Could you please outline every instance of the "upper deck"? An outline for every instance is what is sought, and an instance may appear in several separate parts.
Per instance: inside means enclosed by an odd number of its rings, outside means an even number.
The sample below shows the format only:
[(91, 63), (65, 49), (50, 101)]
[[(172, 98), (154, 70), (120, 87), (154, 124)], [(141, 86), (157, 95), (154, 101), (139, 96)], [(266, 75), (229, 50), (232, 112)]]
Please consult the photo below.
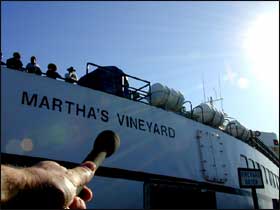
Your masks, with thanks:
[[(121, 91), (119, 92), (110, 90), (103, 87), (92, 87), (95, 89), (104, 92), (136, 102), (141, 102), (146, 104), (152, 106), (150, 103), (151, 99), (151, 86), (150, 82), (124, 73), (121, 76)], [(96, 118), (96, 114), (94, 109), (88, 108), (88, 110), (82, 106), (73, 102), (66, 101), (64, 102), (55, 98), (48, 101), (43, 95), (42, 102), (36, 95), (28, 96), (29, 92), (22, 92), (22, 101), (26, 100), (27, 104), (31, 104), (36, 102), (36, 106), (40, 108), (47, 108), (53, 110), (59, 110), (59, 112), (63, 112), (62, 109), (67, 109), (69, 115), (71, 112), (71, 110), (77, 114), (81, 112), (83, 116), (87, 116), (87, 118)], [(258, 137), (254, 132), (250, 131), (251, 137), (246, 141), (239, 139), (255, 149), (259, 151), (272, 161), (279, 167), (279, 157), (272, 152)], [(76, 84), (62, 83), (58, 83), (62, 81), (55, 81), (55, 85), (65, 85), (67, 89), (64, 94), (64, 97), (70, 94), (75, 89), (79, 87), (84, 90), (82, 86), (91, 88), (93, 81), (86, 82), (89, 84), (80, 84), (81, 86)], [(194, 108), (202, 108), (198, 107), (193, 108), (190, 101), (185, 101), (190, 103), (190, 110), (186, 111), (183, 109), (176, 112), (176, 114), (184, 117), (191, 120), (195, 120), (193, 113)], [(128, 125), (133, 126), (137, 129), (142, 129), (142, 121), (138, 122), (126, 116)], [(110, 75), (110, 71), (104, 67), (91, 63), (87, 63), (86, 74), (85, 76), (89, 76), (89, 71), (91, 66), (100, 68), (106, 72), (107, 70)], [(163, 135), (172, 135), (173, 129), (163, 126), (161, 131), (159, 127), (159, 132)], [(138, 87), (134, 87), (123, 82), (128, 79), (133, 80), (138, 82)], [(102, 110), (100, 117), (101, 121), (108, 120), (108, 111)], [(110, 80), (106, 83), (104, 81), (104, 84), (112, 88), (113, 86), (108, 83), (115, 82)], [(123, 123), (126, 121), (125, 117), (119, 119)], [(35, 77), (36, 79), (40, 79), (34, 75), (28, 74), (27, 76)], [(148, 123), (145, 129), (151, 129)], [(9, 70), (5, 68), (7, 67), (2, 66), (3, 70)], [(46, 80), (50, 82), (50, 86), (53, 81)], [(127, 90), (127, 94), (124, 94), (126, 88)], [(49, 78), (44, 78), (44, 73), (42, 78), (47, 79)], [(74, 106), (76, 106), (76, 110), (74, 110)], [(25, 77), (26, 75), (24, 72), (23, 74)], [(137, 123), (141, 123), (138, 126)], [(38, 89), (40, 86), (38, 84)], [(46, 83), (46, 87), (48, 86)], [(223, 129), (221, 131), (225, 131)], [(203, 116), (203, 109), (202, 114)]]
[[(6, 152), (30, 155), (51, 157), (66, 160), (69, 158), (74, 161), (79, 161), (85, 156), (84, 152), (68, 155), (61, 152), (67, 150), (71, 151), (79, 145), (83, 151), (91, 148), (92, 140), (99, 133), (105, 129), (109, 129), (115, 130), (121, 135), (140, 140), (127, 140), (126, 152), (148, 144), (155, 149), (158, 145), (160, 149), (167, 148), (166, 155), (174, 156), (177, 147), (185, 146), (192, 142), (192, 144), (196, 144), (195, 140), (190, 139), (196, 139), (198, 130), (207, 131), (217, 134), (223, 139), (231, 139), (235, 144), (246, 145), (245, 148), (253, 152), (256, 150), (260, 151), (266, 158), (272, 161), (275, 165), (279, 166), (279, 160), (268, 148), (255, 138), (247, 142), (243, 142), (233, 137), (222, 131), (203, 124), (176, 113), (168, 111), (143, 103), (139, 103), (132, 98), (117, 97), (117, 96), (77, 85), (22, 72), (10, 70), (4, 67), (1, 72), (2, 102), (2, 147)], [(22, 145), (15, 146), (20, 139), (31, 139), (33, 147), (29, 150), (24, 150)], [(193, 159), (199, 159), (199, 156), (194, 155)]]
[[(104, 130), (112, 130), (119, 134), (121, 141), (120, 149), (111, 157), (105, 160), (103, 166), (109, 168), (124, 170), (147, 175), (151, 174), (172, 177), (204, 183), (216, 184), (222, 186), (234, 188), (239, 188), (237, 168), (242, 166), (240, 154), (257, 162), (269, 170), (275, 177), (279, 177), (279, 167), (265, 155), (252, 146), (229, 135), (222, 131), (188, 118), (179, 114), (126, 98), (117, 96), (100, 91), (65, 82), (23, 72), (2, 68), (1, 75), (1, 152), (20, 155), (73, 162), (78, 163), (82, 161), (91, 149), (96, 136)], [(262, 191), (274, 197), (278, 194), (276, 188), (268, 186)]]

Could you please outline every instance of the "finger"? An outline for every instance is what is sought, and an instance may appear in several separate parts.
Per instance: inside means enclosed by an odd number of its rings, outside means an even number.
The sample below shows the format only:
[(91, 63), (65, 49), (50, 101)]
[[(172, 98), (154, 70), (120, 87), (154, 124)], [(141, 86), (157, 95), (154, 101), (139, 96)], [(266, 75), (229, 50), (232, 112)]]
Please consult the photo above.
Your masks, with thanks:
[(85, 185), (79, 195), (79, 197), (80, 197), (85, 201), (89, 201), (93, 198), (93, 194), (91, 190), (86, 186)]
[(83, 163), (82, 162), (81, 166), (85, 166), (92, 170), (93, 171), (97, 170), (96, 169), (96, 165), (91, 161), (87, 161)]
[(70, 209), (86, 209), (86, 205), (84, 201), (80, 198), (76, 196), (77, 197), (74, 197), (73, 201), (69, 206)]
[(42, 161), (38, 162), (35, 166), (46, 166), (47, 164), (47, 166), (51, 165), (52, 166), (57, 166), (55, 167), (60, 166), (57, 162), (51, 161)]
[(75, 168), (71, 169), (70, 168), (67, 172), (67, 175), (70, 181), (77, 187), (78, 187), (82, 186), (86, 184), (91, 180), (94, 175), (96, 169), (96, 165), (92, 162), (88, 161)]
[(42, 161), (33, 166), (34, 167), (42, 168), (48, 170), (54, 170), (58, 171), (59, 170), (65, 172), (68, 170), (64, 167), (60, 165), (56, 162), (52, 161)]

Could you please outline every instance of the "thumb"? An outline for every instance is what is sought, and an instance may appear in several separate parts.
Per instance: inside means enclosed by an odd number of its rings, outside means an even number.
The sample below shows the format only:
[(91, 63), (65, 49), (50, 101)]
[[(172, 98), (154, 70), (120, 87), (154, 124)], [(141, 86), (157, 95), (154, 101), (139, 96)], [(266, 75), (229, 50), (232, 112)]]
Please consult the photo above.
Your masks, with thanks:
[(90, 161), (86, 161), (79, 166), (68, 170), (68, 176), (69, 178), (76, 187), (79, 187), (85, 185), (90, 182), (90, 181), (93, 177), (96, 170), (96, 166), (94, 163)]

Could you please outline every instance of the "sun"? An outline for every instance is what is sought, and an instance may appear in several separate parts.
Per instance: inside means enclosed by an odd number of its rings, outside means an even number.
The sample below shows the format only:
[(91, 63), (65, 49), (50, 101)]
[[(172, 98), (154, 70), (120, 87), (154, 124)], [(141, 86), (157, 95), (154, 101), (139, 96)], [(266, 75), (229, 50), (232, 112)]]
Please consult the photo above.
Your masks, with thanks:
[(256, 79), (266, 86), (278, 90), (279, 82), (279, 18), (279, 10), (277, 10), (264, 13), (259, 15), (255, 20), (248, 24), (248, 28), (245, 34), (245, 38), (243, 43), (243, 47), (245, 52), (246, 57), (249, 63), (251, 73), (253, 74)]

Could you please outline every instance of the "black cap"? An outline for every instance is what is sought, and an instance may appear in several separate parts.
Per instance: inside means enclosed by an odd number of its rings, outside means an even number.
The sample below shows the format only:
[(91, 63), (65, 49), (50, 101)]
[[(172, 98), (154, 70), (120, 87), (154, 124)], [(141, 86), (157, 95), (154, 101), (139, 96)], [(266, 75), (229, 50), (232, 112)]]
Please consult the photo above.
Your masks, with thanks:
[(52, 63), (51, 63), (49, 64), (48, 65), (48, 69), (52, 69), (52, 70), (56, 71), (57, 69), (56, 65)]
[(14, 52), (13, 55), (14, 58), (20, 58), (21, 57), (19, 52)]
[(72, 66), (71, 67), (66, 70), (70, 72), (76, 71)]

